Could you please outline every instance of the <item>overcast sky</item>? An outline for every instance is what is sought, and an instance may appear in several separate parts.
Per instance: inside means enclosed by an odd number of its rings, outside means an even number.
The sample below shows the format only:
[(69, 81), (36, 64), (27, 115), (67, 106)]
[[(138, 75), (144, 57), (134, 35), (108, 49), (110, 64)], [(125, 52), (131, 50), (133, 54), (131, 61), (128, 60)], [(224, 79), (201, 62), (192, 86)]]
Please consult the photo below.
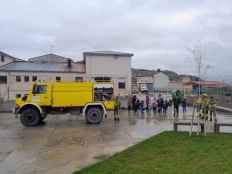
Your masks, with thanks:
[(173, 70), (179, 73), (186, 73), (195, 74), (196, 70), (193, 59), (187, 49), (201, 42), (203, 48), (205, 63), (211, 66), (205, 74), (206, 79), (217, 79), (221, 80), (232, 81), (232, 4), (232, 0), (133, 0), (55, 0), (2, 0), (0, 7), (0, 50), (24, 59), (35, 56), (51, 52), (76, 59), (81, 59), (83, 51), (102, 50), (109, 50), (124, 51), (134, 53), (132, 61), (133, 67), (140, 68), (157, 69), (157, 68)]

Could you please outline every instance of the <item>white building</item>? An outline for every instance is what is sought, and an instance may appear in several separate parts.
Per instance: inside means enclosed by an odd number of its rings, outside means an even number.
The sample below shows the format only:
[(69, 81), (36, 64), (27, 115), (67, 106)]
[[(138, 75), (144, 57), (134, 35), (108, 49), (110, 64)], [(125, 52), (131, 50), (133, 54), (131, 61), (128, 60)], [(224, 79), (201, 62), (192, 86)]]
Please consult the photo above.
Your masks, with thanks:
[(160, 72), (154, 75), (154, 83), (153, 87), (154, 85), (154, 90), (158, 92), (167, 92), (168, 90), (170, 80), (168, 76), (165, 74), (161, 72)]
[(4, 56), (4, 59), (6, 63), (2, 63), (0, 67), (0, 98), (3, 98), (5, 100), (11, 100), (15, 99), (16, 94), (23, 94), (27, 93), (31, 86), (31, 82), (37, 82), (39, 81), (44, 82), (67, 81), (67, 82), (76, 81), (112, 81), (114, 84), (114, 95), (127, 95), (131, 93), (131, 58), (134, 54), (118, 52), (110, 51), (98, 51), (96, 52), (83, 52), (83, 61), (75, 62), (69, 58), (67, 58), (53, 54), (45, 55), (28, 59), (28, 61), (24, 61), (19, 59), (14, 59), (10, 57)]

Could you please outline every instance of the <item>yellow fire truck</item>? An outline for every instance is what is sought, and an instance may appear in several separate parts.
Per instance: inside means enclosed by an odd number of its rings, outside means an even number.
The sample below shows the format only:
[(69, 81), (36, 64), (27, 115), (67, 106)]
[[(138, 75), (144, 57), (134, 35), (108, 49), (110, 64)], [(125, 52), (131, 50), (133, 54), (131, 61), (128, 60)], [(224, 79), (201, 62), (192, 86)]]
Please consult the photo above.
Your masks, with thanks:
[(58, 113), (64, 113), (71, 112), (77, 110), (85, 116), (87, 123), (96, 124), (101, 123), (102, 119), (107, 114), (107, 110), (111, 110), (114, 108), (113, 91), (113, 84), (109, 82), (96, 83), (90, 82), (59, 82), (55, 83), (34, 83), (29, 93), (23, 96), (16, 96), (16, 105), (14, 111), (16, 115), (20, 115), (20, 120), (23, 125), (27, 127), (36, 126), (38, 125), (46, 118), (47, 114)]

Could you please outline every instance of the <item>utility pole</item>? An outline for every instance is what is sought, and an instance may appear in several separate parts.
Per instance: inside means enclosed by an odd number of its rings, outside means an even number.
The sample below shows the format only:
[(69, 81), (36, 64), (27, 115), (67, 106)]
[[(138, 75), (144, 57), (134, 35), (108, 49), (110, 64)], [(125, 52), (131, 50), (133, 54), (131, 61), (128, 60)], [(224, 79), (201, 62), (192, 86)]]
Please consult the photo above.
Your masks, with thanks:
[(202, 60), (202, 56), (200, 53), (198, 63), (198, 74), (199, 80), (198, 78), (199, 81), (199, 83), (198, 86), (199, 84), (198, 89), (198, 95), (200, 98), (201, 92), (201, 74)]
[(202, 76), (203, 60), (203, 52), (201, 43), (199, 43), (199, 44), (195, 46), (192, 48), (187, 49), (190, 51), (195, 61), (197, 66), (198, 82), (198, 96), (202, 95), (201, 94), (201, 85), (202, 87), (201, 82)]

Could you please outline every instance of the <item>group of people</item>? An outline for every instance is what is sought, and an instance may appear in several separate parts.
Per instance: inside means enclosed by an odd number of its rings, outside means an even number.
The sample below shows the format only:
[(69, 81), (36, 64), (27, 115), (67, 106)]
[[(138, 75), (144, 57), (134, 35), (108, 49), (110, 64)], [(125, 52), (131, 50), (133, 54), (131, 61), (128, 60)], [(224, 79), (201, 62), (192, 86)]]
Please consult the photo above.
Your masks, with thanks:
[[(136, 95), (130, 96), (129, 95), (128, 102), (128, 111), (129, 111), (133, 110), (136, 114), (139, 110), (142, 114), (145, 111), (149, 111), (153, 110), (154, 114), (158, 113), (160, 115), (164, 115), (164, 117), (167, 113), (169, 108), (173, 108), (173, 112), (174, 118), (179, 118), (179, 110), (180, 106), (182, 107), (183, 117), (187, 111), (187, 102), (183, 95), (180, 91), (177, 90), (176, 92), (172, 94), (172, 98), (170, 99), (164, 99), (160, 94), (157, 99), (154, 97), (147, 95), (142, 99), (141, 97), (137, 97)], [(202, 116), (206, 115), (206, 114), (210, 113), (210, 120), (212, 120), (212, 117), (215, 112), (215, 107), (216, 103), (213, 97), (208, 98), (207, 94), (203, 94), (200, 98), (197, 99), (194, 103), (197, 108), (198, 111), (202, 110)], [(121, 104), (118, 97), (117, 96), (115, 100), (114, 113), (114, 118), (117, 122), (119, 119), (119, 111)]]
[(150, 95), (146, 95), (144, 99), (141, 99), (135, 95), (131, 97), (129, 97), (128, 102), (128, 109), (129, 111), (132, 110), (136, 113), (139, 111), (143, 112), (142, 113), (146, 110), (147, 111), (151, 111), (152, 109), (154, 113), (165, 115), (167, 114), (169, 108), (172, 108), (173, 104), (178, 115), (179, 113), (179, 106), (182, 105), (183, 111), (183, 113), (187, 112), (187, 104), (186, 99), (182, 100), (177, 100), (177, 96), (176, 98), (172, 97), (172, 99), (165, 99), (160, 95), (159, 94), (158, 98), (149, 96)]

